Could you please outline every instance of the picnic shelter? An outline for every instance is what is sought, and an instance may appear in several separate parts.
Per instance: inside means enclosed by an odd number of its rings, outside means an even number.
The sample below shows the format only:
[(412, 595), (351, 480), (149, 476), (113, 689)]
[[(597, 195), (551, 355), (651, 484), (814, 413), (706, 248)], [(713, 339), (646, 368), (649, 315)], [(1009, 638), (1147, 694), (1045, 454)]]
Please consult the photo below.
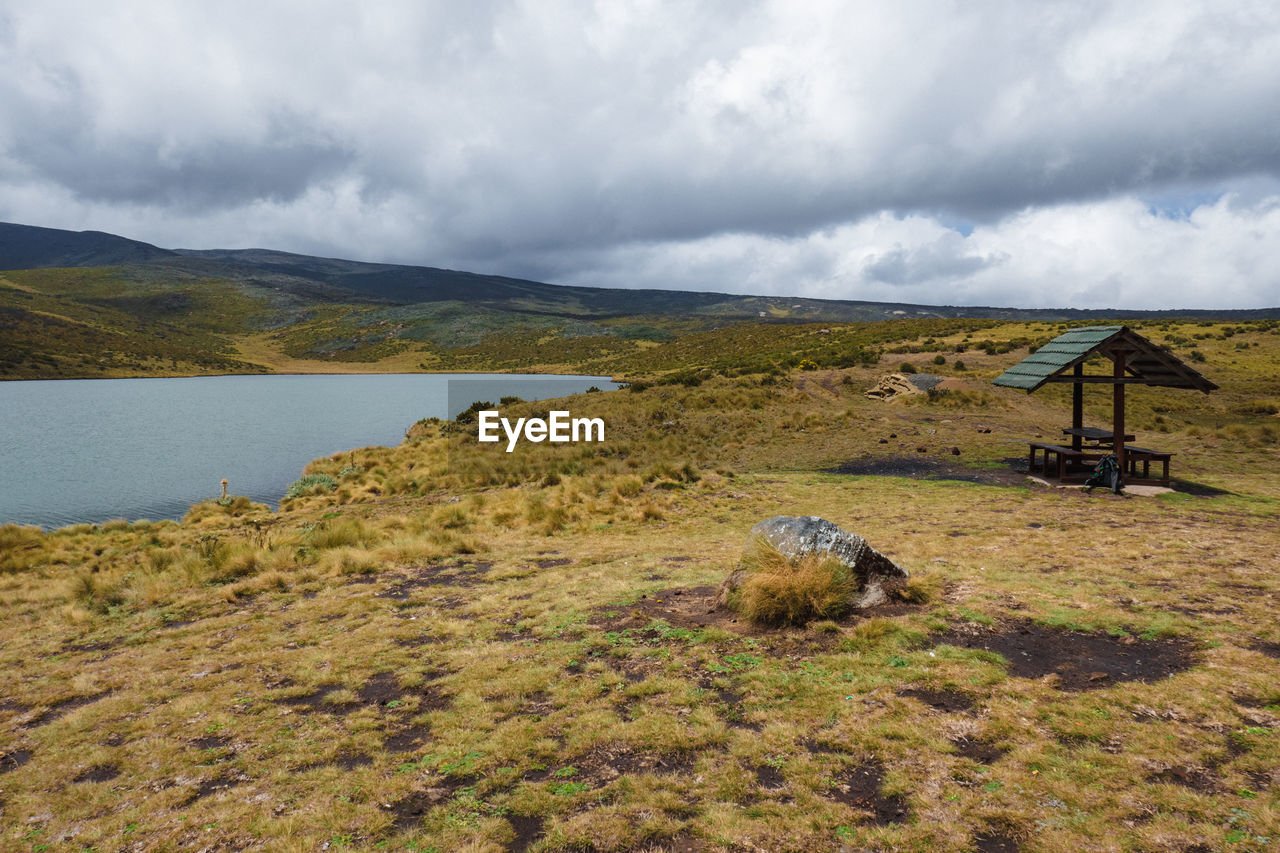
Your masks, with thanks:
[[(1155, 482), (1168, 486), (1170, 453), (1134, 445), (1137, 436), (1125, 432), (1125, 389), (1129, 384), (1197, 390), (1207, 394), (1218, 387), (1175, 356), (1125, 326), (1092, 326), (1072, 329), (1048, 342), (1018, 364), (1013, 365), (993, 381), (995, 385), (1026, 390), (1028, 394), (1051, 382), (1072, 384), (1072, 424), (1061, 431), (1071, 444), (1029, 441), (1029, 471), (1035, 474), (1038, 454), (1043, 454), (1042, 474), (1064, 480), (1084, 474), (1107, 453), (1114, 453), (1126, 482)], [(1090, 384), (1112, 385), (1112, 423), (1110, 429), (1083, 426), (1083, 400), (1084, 386)], [(1109, 374), (1085, 374), (1085, 363), (1096, 353), (1111, 361)], [(1151, 478), (1150, 463), (1162, 463), (1162, 475)]]

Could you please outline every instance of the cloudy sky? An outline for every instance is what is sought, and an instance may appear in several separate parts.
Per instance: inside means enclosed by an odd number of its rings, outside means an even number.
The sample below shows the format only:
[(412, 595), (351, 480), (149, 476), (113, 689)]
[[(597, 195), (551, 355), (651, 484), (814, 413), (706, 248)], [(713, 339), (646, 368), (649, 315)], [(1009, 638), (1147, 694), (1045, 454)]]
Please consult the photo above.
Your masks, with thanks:
[(671, 288), (946, 304), (1146, 308), (1280, 306), (1280, 4), (1265, 2), (796, 2), (612, 0), (608, 2), (320, 2), (116, 3), (0, 0), (0, 220), (61, 228), (103, 230), (170, 247), (280, 249), (322, 255), (493, 272), (566, 284)]

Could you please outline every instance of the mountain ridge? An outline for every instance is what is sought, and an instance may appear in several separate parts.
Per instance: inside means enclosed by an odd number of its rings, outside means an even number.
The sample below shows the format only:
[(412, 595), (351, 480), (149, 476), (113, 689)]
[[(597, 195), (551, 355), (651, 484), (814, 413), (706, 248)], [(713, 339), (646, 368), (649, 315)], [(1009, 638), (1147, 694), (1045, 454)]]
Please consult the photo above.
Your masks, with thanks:
[(736, 294), (729, 291), (694, 291), (611, 288), (555, 284), (514, 277), (415, 265), (380, 263), (307, 255), (264, 248), (236, 249), (169, 249), (101, 231), (74, 231), (0, 222), (0, 270), (76, 267), (159, 265), (189, 273), (223, 275), (237, 279), (292, 279), (294, 291), (306, 289), (302, 282), (313, 282), (316, 297), (329, 302), (344, 296), (353, 301), (400, 305), (454, 301), (573, 317), (601, 317), (670, 312), (708, 314), (726, 319), (780, 321), (847, 322), (914, 317), (1069, 320), (1180, 317), (1242, 320), (1280, 317), (1280, 306), (1251, 309), (1093, 309), (934, 305), (905, 302)]

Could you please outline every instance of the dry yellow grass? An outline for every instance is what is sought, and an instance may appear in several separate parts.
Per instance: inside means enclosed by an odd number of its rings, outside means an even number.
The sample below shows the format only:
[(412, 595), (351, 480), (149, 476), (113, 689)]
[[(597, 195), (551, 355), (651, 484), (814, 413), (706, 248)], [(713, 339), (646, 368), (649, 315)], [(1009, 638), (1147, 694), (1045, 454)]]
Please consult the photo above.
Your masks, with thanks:
[[(486, 455), (463, 435), (428, 434), (392, 449), (360, 449), (311, 464), (338, 484), (276, 513), (199, 510), (199, 521), (0, 530), (0, 849), (505, 850), (973, 850), (980, 839), (1001, 838), (1026, 850), (1266, 850), (1280, 838), (1280, 571), (1280, 459), (1260, 434), (1261, 416), (1226, 420), (1230, 408), (1275, 396), (1274, 380), (1252, 372), (1273, 355), (1251, 346), (1212, 404), (1224, 419), (1219, 429), (1194, 412), (1162, 434), (1186, 491), (1158, 498), (1121, 498), (1031, 486), (1015, 478), (981, 483), (825, 473), (841, 461), (901, 455), (998, 475), (1021, 449), (996, 442), (1061, 423), (1062, 401), (992, 391), (986, 406), (883, 405), (861, 397), (877, 370), (811, 371), (765, 385), (759, 376), (580, 397), (573, 407), (609, 414), (611, 441), (601, 449)], [(889, 613), (773, 630), (750, 629), (696, 607), (738, 562), (751, 525), (774, 514), (821, 515), (859, 534), (911, 572), (919, 594)], [(1107, 651), (1187, 649), (1188, 659), (1143, 681), (1084, 658), (1040, 675), (1019, 674), (1026, 660), (965, 644), (971, 638), (1053, 637), (1027, 653), (1042, 656), (1086, 639)], [(1198, 344), (1227, 362), (1240, 335)]]
[(731, 594), (729, 606), (751, 621), (762, 625), (803, 625), (813, 620), (844, 616), (848, 612), (851, 597), (857, 590), (857, 580), (849, 569), (836, 560), (824, 554), (806, 555), (794, 560), (789, 559), (760, 536), (748, 543), (740, 567), (746, 574), (740, 588)]

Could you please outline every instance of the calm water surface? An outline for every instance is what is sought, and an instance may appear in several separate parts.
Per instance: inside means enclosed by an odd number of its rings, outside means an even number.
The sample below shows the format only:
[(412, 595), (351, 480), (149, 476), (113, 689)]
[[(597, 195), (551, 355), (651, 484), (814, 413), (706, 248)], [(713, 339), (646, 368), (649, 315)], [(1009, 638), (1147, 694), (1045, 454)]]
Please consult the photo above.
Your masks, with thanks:
[(617, 387), (605, 377), (555, 377), (520, 375), (297, 375), (0, 382), (0, 523), (36, 524), (47, 527), (120, 518), (180, 518), (193, 503), (219, 495), (221, 478), (228, 478), (230, 492), (275, 505), (311, 459), (358, 447), (399, 444), (408, 426), (425, 416), (450, 417), (477, 399), (495, 401), (508, 394), (532, 400), (578, 393), (593, 385), (605, 389)]

